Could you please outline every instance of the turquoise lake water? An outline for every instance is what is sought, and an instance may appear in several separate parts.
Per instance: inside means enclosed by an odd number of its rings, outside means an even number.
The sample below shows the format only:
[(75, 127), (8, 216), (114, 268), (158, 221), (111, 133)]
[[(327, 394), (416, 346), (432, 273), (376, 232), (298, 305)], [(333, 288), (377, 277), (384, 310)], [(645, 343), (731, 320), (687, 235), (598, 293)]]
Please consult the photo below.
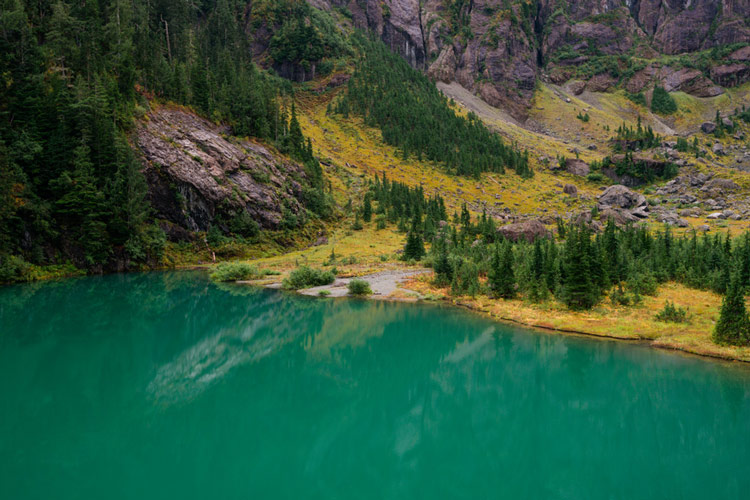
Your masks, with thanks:
[(534, 332), (501, 325), (453, 308), (432, 305), (310, 298), (234, 285), (214, 285), (198, 272), (106, 276), (0, 288), (0, 499), (370, 499), (509, 498), (532, 499), (750, 499), (750, 369), (623, 343)]

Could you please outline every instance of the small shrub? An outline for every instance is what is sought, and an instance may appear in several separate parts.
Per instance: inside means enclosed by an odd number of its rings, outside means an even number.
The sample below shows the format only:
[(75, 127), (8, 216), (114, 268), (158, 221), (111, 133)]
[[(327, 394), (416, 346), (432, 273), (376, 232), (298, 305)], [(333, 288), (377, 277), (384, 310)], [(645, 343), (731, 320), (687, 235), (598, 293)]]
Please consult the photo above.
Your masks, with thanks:
[(220, 282), (225, 282), (258, 279), (268, 274), (268, 271), (261, 271), (256, 267), (248, 263), (236, 262), (229, 262), (219, 264), (209, 277), (213, 280)]
[(331, 292), (328, 290), (321, 290), (318, 292), (318, 296), (322, 297), (326, 297), (331, 295)]
[(629, 93), (625, 96), (630, 100), (636, 104), (643, 106), (646, 106), (646, 100), (645, 95), (641, 92), (633, 94)]
[(352, 230), (359, 231), (363, 229), (363, 225), (360, 219), (359, 213), (358, 211), (355, 215), (355, 219), (353, 224), (352, 226)]
[(656, 314), (655, 319), (662, 322), (683, 323), (688, 323), (688, 314), (686, 310), (668, 301), (667, 301), (663, 309)]
[(613, 289), (610, 293), (610, 299), (614, 305), (630, 306), (632, 301), (630, 297), (623, 289), (621, 283), (619, 286)]
[(29, 281), (29, 277), (32, 267), (31, 265), (24, 261), (23, 257), (13, 256), (4, 256), (0, 255), (0, 283), (8, 283), (25, 281)]
[(591, 182), (601, 182), (604, 178), (602, 173), (596, 172), (592, 172), (594, 173), (589, 173), (587, 176), (587, 180)]
[(372, 294), (372, 290), (370, 284), (366, 280), (360, 279), (355, 278), (350, 281), (348, 285), (348, 290), (350, 295), (360, 296), (364, 296)]
[(288, 277), (282, 281), (282, 288), (289, 290), (295, 290), (331, 284), (335, 279), (335, 274), (333, 270), (327, 271), (311, 268), (307, 266), (301, 266), (291, 272)]

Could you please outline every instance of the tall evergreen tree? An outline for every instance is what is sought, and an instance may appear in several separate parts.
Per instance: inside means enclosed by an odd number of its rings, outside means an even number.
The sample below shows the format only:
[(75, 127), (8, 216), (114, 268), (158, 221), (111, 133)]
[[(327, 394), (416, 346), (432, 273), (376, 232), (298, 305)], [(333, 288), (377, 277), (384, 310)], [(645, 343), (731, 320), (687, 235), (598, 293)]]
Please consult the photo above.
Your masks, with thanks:
[(747, 313), (745, 305), (745, 291), (742, 285), (741, 286), (739, 273), (735, 272), (732, 275), (727, 292), (723, 299), (719, 318), (715, 326), (713, 337), (714, 341), (721, 344), (742, 345), (750, 343), (750, 320)]
[(363, 221), (370, 223), (372, 216), (372, 205), (371, 200), (372, 196), (369, 191), (364, 195), (363, 208)]
[(492, 262), (492, 266), (489, 278), (490, 288), (496, 296), (506, 299), (510, 299), (514, 297), (516, 293), (516, 282), (514, 270), (514, 258), (512, 245), (507, 241), (500, 244), (496, 244)]
[(568, 307), (574, 310), (583, 309), (590, 309), (597, 301), (597, 295), (595, 285), (592, 278), (590, 243), (590, 235), (586, 227), (569, 228), (565, 246), (562, 298)]

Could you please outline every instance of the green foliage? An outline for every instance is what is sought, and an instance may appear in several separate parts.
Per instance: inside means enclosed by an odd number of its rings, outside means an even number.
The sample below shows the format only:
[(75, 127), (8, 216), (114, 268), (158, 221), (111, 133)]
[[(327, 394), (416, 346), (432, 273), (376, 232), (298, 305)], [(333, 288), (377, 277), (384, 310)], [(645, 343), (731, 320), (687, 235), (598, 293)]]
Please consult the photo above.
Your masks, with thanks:
[(406, 244), (405, 245), (403, 255), (404, 260), (411, 260), (420, 261), (425, 254), (424, 242), (421, 235), (416, 231), (410, 231), (407, 236)]
[(639, 93), (627, 93), (626, 96), (628, 99), (634, 103), (646, 107), (647, 103), (645, 95), (641, 92), (637, 92)]
[(478, 276), (478, 268), (476, 264), (469, 260), (462, 259), (455, 264), (455, 270), (451, 284), (451, 293), (458, 296), (463, 295), (468, 295), (473, 297), (479, 293), (480, 288)]
[(516, 294), (516, 282), (514, 268), (514, 259), (512, 246), (508, 241), (501, 245), (496, 244), (493, 256), (491, 271), (489, 275), (489, 286), (495, 296), (507, 299), (513, 298)]
[(742, 275), (736, 272), (732, 277), (728, 290), (723, 300), (719, 318), (715, 326), (713, 337), (714, 341), (721, 344), (740, 345), (747, 345), (750, 341), (750, 320), (747, 313), (745, 305), (745, 288), (742, 283)]
[(356, 278), (351, 280), (348, 284), (347, 288), (350, 295), (359, 296), (365, 296), (373, 294), (370, 284), (365, 280)]
[(671, 162), (665, 162), (657, 164), (650, 164), (645, 160), (634, 157), (632, 153), (628, 151), (622, 156), (613, 158), (611, 157), (605, 157), (600, 164), (597, 164), (597, 169), (604, 168), (612, 168), (618, 176), (629, 176), (640, 180), (646, 183), (652, 182), (658, 179), (665, 180), (671, 179), (677, 175), (679, 171), (679, 167), (675, 164)]
[(663, 309), (658, 312), (655, 316), (656, 320), (664, 322), (679, 323), (685, 323), (689, 322), (688, 314), (686, 310), (678, 306), (669, 301), (667, 301)]
[(283, 289), (294, 290), (319, 286), (330, 285), (335, 279), (335, 275), (333, 271), (327, 271), (311, 268), (307, 266), (300, 266), (289, 274), (282, 282)]
[(590, 233), (586, 226), (578, 228), (573, 226), (568, 232), (563, 254), (562, 300), (571, 310), (591, 309), (599, 300), (601, 293), (599, 286), (595, 279), (597, 271), (601, 271), (594, 248), (591, 244)]
[(616, 135), (612, 140), (615, 151), (629, 151), (644, 150), (654, 148), (660, 146), (662, 142), (662, 137), (655, 133), (650, 125), (646, 127), (642, 127), (640, 116), (639, 115), (636, 129), (623, 124), (616, 130)]
[(670, 94), (661, 86), (656, 86), (653, 91), (651, 103), (651, 110), (656, 113), (664, 115), (673, 113), (677, 111), (677, 104)]
[(579, 112), (576, 118), (580, 120), (585, 123), (587, 123), (590, 121), (590, 117), (588, 113), (583, 114), (580, 112)]
[(0, 283), (10, 283), (26, 281), (30, 281), (30, 274), (32, 270), (32, 266), (20, 257), (11, 255), (0, 255)]
[[(463, 215), (456, 214), (452, 224), (444, 224), (436, 231), (427, 260), (434, 271), (436, 286), (450, 286), (455, 293), (461, 295), (473, 287), (472, 273), (487, 276), (488, 293), (497, 298), (510, 298), (520, 295), (526, 300), (540, 302), (553, 297), (574, 310), (592, 309), (606, 293), (614, 304), (629, 306), (640, 303), (644, 295), (655, 295), (660, 284), (669, 281), (679, 282), (689, 287), (728, 294), (736, 286), (741, 297), (750, 286), (750, 232), (732, 239), (728, 236), (693, 233), (676, 237), (668, 230), (652, 233), (647, 228), (628, 226), (620, 229), (610, 220), (601, 234), (593, 236), (588, 228), (566, 224), (558, 219), (558, 236), (562, 241), (545, 238), (529, 243), (522, 239), (517, 242), (500, 241), (491, 219), (485, 215), (472, 219), (467, 210)], [(729, 284), (731, 268), (736, 268), (736, 284)], [(736, 299), (731, 305), (738, 308)]]
[(506, 166), (525, 178), (534, 175), (530, 169), (527, 154), (505, 144), (497, 134), (487, 129), (478, 117), (472, 113), (465, 118), (456, 114), (446, 99), (426, 76), (414, 69), (402, 58), (396, 55), (380, 42), (358, 37), (357, 42), (362, 48), (363, 53), (353, 76), (349, 81), (347, 93), (341, 97), (336, 106), (336, 111), (346, 117), (352, 111), (363, 116), (366, 124), (378, 127), (385, 142), (399, 148), (405, 159), (412, 155), (418, 158), (442, 163), (458, 175), (477, 176), (482, 172), (504, 172)]
[(362, 214), (363, 213), (362, 219), (363, 217), (364, 222), (369, 223), (372, 218), (372, 204), (371, 202), (372, 196), (370, 192), (367, 192), (364, 198)]
[(359, 231), (363, 229), (363, 225), (360, 219), (359, 213), (358, 210), (355, 214), (355, 219), (352, 226), (352, 230)]
[[(153, 223), (140, 164), (127, 141), (135, 119), (145, 112), (147, 96), (189, 105), (207, 117), (230, 125), (234, 134), (260, 137), (278, 145), (281, 150), (306, 163), (313, 161), (311, 149), (305, 143), (293, 119), (290, 123), (284, 97), (289, 87), (259, 71), (250, 59), (250, 41), (245, 31), (248, 18), (247, 4), (220, 0), (190, 5), (177, 2), (73, 2), (69, 0), (35, 3), (24, 0), (8, 0), (0, 8), (0, 230), (0, 255), (17, 255), (33, 265), (46, 265), (64, 258), (92, 270), (117, 269), (124, 262), (130, 269), (160, 262), (165, 238)], [(295, 0), (252, 3), (253, 23), (267, 7), (287, 20), (289, 12), (307, 4)], [(245, 215), (226, 214), (221, 224), (240, 237), (254, 236), (259, 228)], [(325, 48), (334, 43), (330, 38), (332, 24), (306, 9)], [(316, 195), (305, 199), (310, 209), (319, 214), (326, 214), (327, 199), (319, 185), (305, 188)]]
[(212, 280), (220, 282), (225, 282), (260, 279), (270, 273), (266, 270), (259, 270), (257, 267), (247, 263), (239, 262), (226, 262), (218, 265), (210, 275)]

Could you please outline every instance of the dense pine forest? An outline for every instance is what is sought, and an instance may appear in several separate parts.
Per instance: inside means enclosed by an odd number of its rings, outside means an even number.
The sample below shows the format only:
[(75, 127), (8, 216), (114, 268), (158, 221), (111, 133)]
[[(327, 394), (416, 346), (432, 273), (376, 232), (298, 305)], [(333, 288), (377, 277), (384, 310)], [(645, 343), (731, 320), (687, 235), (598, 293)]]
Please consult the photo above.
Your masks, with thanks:
[[(191, 106), (206, 117), (229, 124), (235, 135), (259, 137), (275, 143), (279, 149), (306, 163), (315, 163), (294, 116), (290, 117), (281, 97), (292, 89), (289, 83), (259, 70), (251, 60), (245, 28), (248, 18), (247, 3), (233, 0), (205, 1), (201, 3), (104, 0), (96, 2), (2, 0), (0, 14), (0, 276), (3, 281), (23, 273), (26, 264), (62, 264), (67, 262), (94, 270), (158, 261), (165, 244), (164, 233), (150, 221), (145, 182), (127, 138), (135, 120), (146, 112), (149, 99), (161, 99)], [(285, 19), (283, 27), (290, 36), (271, 40), (271, 47), (281, 63), (306, 64), (306, 58), (320, 59), (320, 54), (299, 54), (301, 45), (316, 51), (332, 50), (331, 42), (304, 28), (312, 10), (303, 2), (293, 1), (253, 3), (260, 19)], [(322, 187), (320, 168), (311, 164), (313, 183)], [(320, 196), (310, 201), (320, 209)]]
[(499, 135), (489, 130), (475, 114), (469, 113), (467, 117), (458, 115), (447, 99), (425, 75), (414, 69), (402, 58), (394, 54), (383, 44), (360, 35), (354, 38), (361, 52), (353, 77), (349, 81), (348, 90), (335, 105), (335, 111), (346, 116), (354, 112), (364, 117), (365, 123), (380, 129), (384, 141), (399, 148), (404, 158), (414, 155), (420, 160), (425, 159), (444, 164), (452, 172), (458, 175), (478, 177), (481, 172), (504, 172), (506, 168), (514, 171), (523, 177), (532, 176), (527, 153), (505, 144)]

